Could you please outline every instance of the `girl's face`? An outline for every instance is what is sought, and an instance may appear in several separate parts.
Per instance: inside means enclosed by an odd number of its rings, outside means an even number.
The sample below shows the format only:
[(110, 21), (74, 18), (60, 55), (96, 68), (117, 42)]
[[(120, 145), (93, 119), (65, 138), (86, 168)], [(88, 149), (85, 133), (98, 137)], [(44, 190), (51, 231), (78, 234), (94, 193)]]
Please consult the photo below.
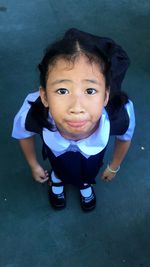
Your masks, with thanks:
[(65, 138), (73, 140), (79, 140), (85, 138), (89, 136), (97, 129), (102, 112), (103, 107), (107, 105), (108, 100), (109, 96), (109, 92), (105, 86), (105, 80), (104, 75), (100, 72), (100, 68), (98, 64), (94, 63), (90, 63), (87, 57), (82, 55), (75, 59), (75, 61), (73, 64), (69, 63), (64, 59), (58, 59), (56, 63), (53, 68), (49, 70), (49, 72), (46, 87), (46, 92), (40, 87), (40, 93), (41, 99), (45, 107), (49, 107), (49, 110), (52, 116), (61, 135)]

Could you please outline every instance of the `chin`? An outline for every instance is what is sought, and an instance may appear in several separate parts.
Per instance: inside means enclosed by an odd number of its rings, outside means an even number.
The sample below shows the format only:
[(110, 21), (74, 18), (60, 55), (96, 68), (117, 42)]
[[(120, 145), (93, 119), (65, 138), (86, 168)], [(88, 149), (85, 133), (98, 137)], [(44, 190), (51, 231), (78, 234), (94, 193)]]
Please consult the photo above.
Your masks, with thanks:
[(91, 133), (87, 132), (76, 131), (74, 132), (68, 132), (62, 135), (67, 139), (70, 139), (75, 141), (79, 140), (84, 139), (91, 135)]

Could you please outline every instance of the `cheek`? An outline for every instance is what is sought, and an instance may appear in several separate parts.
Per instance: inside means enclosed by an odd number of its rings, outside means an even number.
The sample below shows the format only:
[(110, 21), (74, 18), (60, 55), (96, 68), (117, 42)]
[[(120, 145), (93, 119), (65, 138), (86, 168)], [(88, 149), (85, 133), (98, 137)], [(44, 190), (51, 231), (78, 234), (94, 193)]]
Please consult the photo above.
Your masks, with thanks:
[(97, 122), (100, 118), (102, 113), (103, 107), (104, 106), (100, 104), (102, 103), (97, 103), (97, 106), (96, 104), (89, 107), (88, 111), (90, 118), (93, 123)]
[(96, 112), (96, 109), (94, 113), (93, 111), (93, 115), (92, 118), (93, 122), (97, 122), (100, 118), (102, 113), (102, 109), (97, 110)]
[(64, 114), (63, 109), (63, 108), (62, 104), (61, 104), (57, 102), (57, 103), (54, 101), (50, 101), (49, 104), (49, 111), (52, 116), (54, 120), (58, 120), (61, 119), (62, 115)]
[(96, 118), (99, 118), (101, 115), (103, 109), (105, 105), (104, 103), (104, 99), (102, 98), (98, 99), (96, 99), (92, 104), (91, 106), (90, 104), (90, 111), (92, 115)]

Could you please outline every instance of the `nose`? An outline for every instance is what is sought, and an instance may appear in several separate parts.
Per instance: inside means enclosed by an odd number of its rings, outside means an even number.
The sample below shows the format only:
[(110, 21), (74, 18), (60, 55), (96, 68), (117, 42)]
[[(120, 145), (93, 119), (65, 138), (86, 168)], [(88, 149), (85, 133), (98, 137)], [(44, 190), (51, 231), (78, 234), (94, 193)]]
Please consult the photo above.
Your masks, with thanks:
[(81, 96), (72, 96), (72, 100), (71, 98), (70, 104), (69, 113), (74, 114), (78, 114), (85, 113), (85, 111), (82, 98)]

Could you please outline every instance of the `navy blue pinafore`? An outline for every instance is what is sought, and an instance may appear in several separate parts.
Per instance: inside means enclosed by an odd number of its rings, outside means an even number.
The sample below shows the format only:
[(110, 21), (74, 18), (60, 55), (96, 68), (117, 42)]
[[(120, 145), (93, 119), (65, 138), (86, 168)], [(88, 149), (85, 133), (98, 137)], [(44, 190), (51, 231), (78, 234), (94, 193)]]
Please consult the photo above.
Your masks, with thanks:
[[(52, 169), (55, 173), (58, 178), (62, 180), (66, 184), (72, 184), (80, 188), (83, 188), (84, 183), (93, 184), (95, 183), (95, 178), (103, 164), (104, 155), (106, 150), (106, 146), (100, 153), (90, 156), (89, 158), (85, 158), (80, 152), (74, 152), (70, 151), (60, 155), (56, 157), (53, 153), (51, 149), (44, 143), (42, 136), (42, 131), (43, 127), (49, 127), (46, 121), (43, 119), (45, 115), (45, 111), (40, 102), (39, 98), (35, 101), (39, 102), (39, 106), (40, 110), (39, 114), (41, 114), (39, 117), (35, 116), (34, 111), (31, 106), (26, 118), (25, 126), (27, 130), (40, 134), (43, 141), (43, 146), (42, 153), (44, 159), (48, 158), (50, 162)], [(109, 109), (108, 114), (110, 122), (110, 136), (115, 135), (123, 135), (127, 131), (129, 124), (129, 118), (126, 110), (124, 106), (119, 110), (119, 112), (114, 115), (109, 114)]]

